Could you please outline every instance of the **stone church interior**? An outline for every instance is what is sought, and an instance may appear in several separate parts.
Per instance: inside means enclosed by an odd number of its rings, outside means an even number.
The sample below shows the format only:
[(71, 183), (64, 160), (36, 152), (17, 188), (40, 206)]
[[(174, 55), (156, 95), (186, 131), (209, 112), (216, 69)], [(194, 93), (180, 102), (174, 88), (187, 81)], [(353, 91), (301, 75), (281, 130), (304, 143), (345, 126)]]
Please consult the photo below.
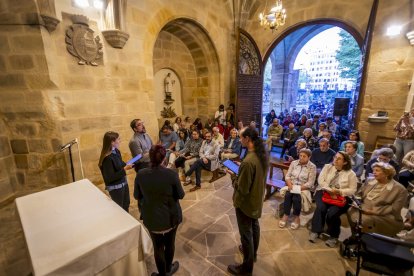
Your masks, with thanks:
[[(414, 215), (414, 117), (414, 0), (95, 0), (2, 0), (0, 7), (0, 275), (376, 275), (411, 275), (414, 264)], [(306, 61), (298, 68), (300, 52), (315, 37), (333, 28), (338, 28), (352, 39), (358, 56), (349, 59), (355, 68), (352, 80), (339, 71), (349, 71), (349, 65), (332, 69), (316, 65), (333, 61)], [(150, 207), (156, 208), (148, 195), (163, 182), (173, 182), (174, 205), (162, 211), (178, 209), (179, 222), (167, 229), (150, 228), (165, 219), (162, 214), (147, 213)], [(259, 193), (259, 212), (249, 214), (239, 200), (254, 200), (255, 188)], [(330, 39), (316, 39), (314, 49), (326, 49)], [(105, 171), (110, 161), (120, 178), (116, 181)], [(236, 170), (222, 165), (226, 159), (235, 161)], [(338, 59), (338, 50), (333, 50), (325, 58)], [(241, 186), (247, 181), (251, 185), (245, 193)], [(245, 171), (255, 161), (254, 173)], [(320, 50), (307, 50), (308, 57)], [(145, 177), (151, 170), (154, 180)]]

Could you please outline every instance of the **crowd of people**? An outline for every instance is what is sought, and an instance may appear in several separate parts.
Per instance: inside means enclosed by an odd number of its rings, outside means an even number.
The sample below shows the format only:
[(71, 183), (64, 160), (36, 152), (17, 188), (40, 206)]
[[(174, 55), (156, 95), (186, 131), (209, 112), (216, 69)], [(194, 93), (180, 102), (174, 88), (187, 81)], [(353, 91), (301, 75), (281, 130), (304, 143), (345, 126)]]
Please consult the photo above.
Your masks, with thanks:
[[(233, 199), (241, 241), (240, 252), (244, 255), (242, 264), (228, 265), (228, 271), (234, 275), (251, 275), (256, 257), (260, 236), (259, 219), (261, 215), (269, 160), (268, 156), (274, 145), (283, 147), (280, 157), (291, 163), (285, 179), (287, 186), (280, 191), (284, 196), (284, 214), (279, 223), (280, 228), (286, 227), (293, 208), (293, 221), (289, 224), (292, 230), (300, 228), (300, 215), (303, 210), (309, 210), (313, 200), (316, 206), (312, 219), (309, 241), (315, 243), (322, 232), (330, 238), (325, 242), (328, 247), (335, 247), (340, 233), (341, 215), (347, 214), (351, 223), (355, 223), (356, 215), (351, 203), (351, 197), (360, 195), (363, 203), (362, 208), (364, 230), (394, 236), (404, 227), (401, 210), (407, 201), (407, 189), (414, 178), (414, 111), (403, 115), (394, 128), (397, 133), (395, 144), (376, 150), (366, 164), (364, 160), (365, 148), (358, 131), (354, 129), (345, 135), (335, 119), (327, 114), (313, 114), (308, 110), (282, 112), (277, 116), (273, 109), (266, 117), (261, 138), (255, 122), (249, 122), (246, 128), (241, 121), (235, 122), (235, 106), (231, 104), (227, 109), (220, 105), (214, 116), (203, 123), (199, 117), (192, 121), (190, 117), (176, 118), (173, 122), (166, 120), (160, 130), (155, 144), (146, 132), (144, 122), (139, 119), (132, 120), (130, 126), (134, 133), (128, 144), (133, 157), (142, 156), (133, 163), (128, 165), (122, 160), (119, 148), (120, 138), (117, 132), (105, 132), (99, 164), (106, 187), (112, 199), (127, 212), (130, 202), (126, 172), (133, 168), (137, 171), (133, 195), (138, 202), (142, 221), (149, 231), (154, 245), (154, 256), (158, 271), (155, 275), (171, 275), (178, 270), (179, 262), (173, 262), (175, 237), (178, 225), (182, 222), (182, 214), (179, 202), (184, 196), (183, 186), (193, 184), (190, 193), (201, 188), (201, 171), (212, 171), (211, 183), (230, 172), (234, 190)], [(222, 168), (221, 161), (232, 158), (240, 167), (238, 175)], [(196, 177), (193, 183), (192, 174)]]

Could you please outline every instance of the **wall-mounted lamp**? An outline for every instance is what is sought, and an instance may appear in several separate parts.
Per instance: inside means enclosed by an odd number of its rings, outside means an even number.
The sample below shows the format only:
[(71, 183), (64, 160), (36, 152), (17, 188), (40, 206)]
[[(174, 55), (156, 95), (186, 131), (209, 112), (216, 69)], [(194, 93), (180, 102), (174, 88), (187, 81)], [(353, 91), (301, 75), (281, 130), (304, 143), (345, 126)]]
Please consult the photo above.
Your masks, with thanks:
[(402, 29), (402, 26), (394, 25), (395, 26), (391, 26), (387, 28), (387, 30), (386, 35), (389, 36), (395, 36), (400, 34)]

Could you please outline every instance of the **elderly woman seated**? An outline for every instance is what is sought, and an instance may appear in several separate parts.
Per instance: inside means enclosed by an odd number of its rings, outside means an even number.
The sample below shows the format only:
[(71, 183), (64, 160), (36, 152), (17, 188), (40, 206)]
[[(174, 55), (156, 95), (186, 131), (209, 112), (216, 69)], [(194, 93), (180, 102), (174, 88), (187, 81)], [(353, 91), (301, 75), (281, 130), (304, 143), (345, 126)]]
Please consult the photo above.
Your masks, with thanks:
[(352, 170), (350, 156), (344, 152), (340, 151), (335, 156), (333, 164), (326, 164), (323, 168), (318, 179), (319, 186), (317, 188), (314, 196), (316, 207), (312, 220), (311, 232), (309, 238), (310, 242), (315, 243), (320, 233), (324, 232), (325, 222), (327, 225), (327, 234), (331, 237), (324, 243), (330, 247), (335, 247), (340, 233), (340, 227), (341, 223), (340, 216), (348, 211), (349, 206), (346, 202), (350, 201), (347, 197), (354, 195), (357, 188), (357, 179), (355, 174)]
[[(373, 176), (372, 174), (373, 172), (372, 165), (377, 162), (383, 162), (392, 165), (397, 173), (399, 172), (399, 165), (392, 159), (394, 155), (394, 153), (392, 149), (388, 148), (381, 148), (378, 154), (379, 154), (377, 158), (373, 159), (372, 159), (366, 164), (365, 175), (365, 179), (371, 178), (371, 180)], [(397, 177), (395, 176), (396, 181)]]
[(221, 150), (220, 154), (220, 158), (221, 160), (228, 159), (233, 159), (238, 158), (241, 152), (241, 143), (239, 140), (238, 133), (237, 129), (233, 128), (230, 132), (230, 137), (225, 142), (224, 146)]
[(312, 188), (315, 181), (316, 173), (316, 166), (310, 161), (311, 151), (308, 149), (304, 148), (299, 151), (299, 159), (292, 162), (289, 167), (286, 177), (287, 190), (285, 194), (284, 201), (284, 214), (283, 218), (279, 221), (279, 227), (281, 228), (285, 227), (287, 221), (293, 205), (293, 214), (295, 217), (294, 222), (292, 222), (290, 228), (294, 230), (298, 228), (300, 224), (300, 218), (299, 218), (302, 207), (302, 195), (311, 199), (310, 194), (310, 189)]
[[(407, 192), (405, 188), (393, 179), (396, 172), (393, 166), (387, 163), (381, 162), (377, 162), (372, 165), (374, 179), (370, 180), (361, 188), (362, 210), (362, 224), (364, 232), (373, 232), (389, 236), (393, 236), (403, 229), (403, 220), (401, 215), (401, 211), (407, 200)], [(352, 208), (349, 212), (350, 221), (354, 224), (358, 218), (358, 210)]]

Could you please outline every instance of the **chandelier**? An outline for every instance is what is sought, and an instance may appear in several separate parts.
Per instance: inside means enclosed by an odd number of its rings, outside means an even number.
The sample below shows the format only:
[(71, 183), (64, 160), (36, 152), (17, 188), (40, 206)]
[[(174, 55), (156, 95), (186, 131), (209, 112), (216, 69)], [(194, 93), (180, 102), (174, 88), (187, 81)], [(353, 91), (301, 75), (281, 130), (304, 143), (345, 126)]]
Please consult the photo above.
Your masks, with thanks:
[(280, 26), (283, 26), (285, 23), (286, 15), (286, 11), (282, 6), (282, 1), (280, 0), (276, 0), (276, 5), (270, 9), (270, 11), (266, 14), (263, 12), (259, 14), (260, 24), (262, 26), (264, 26), (265, 30), (268, 26), (272, 31), (272, 32)]

